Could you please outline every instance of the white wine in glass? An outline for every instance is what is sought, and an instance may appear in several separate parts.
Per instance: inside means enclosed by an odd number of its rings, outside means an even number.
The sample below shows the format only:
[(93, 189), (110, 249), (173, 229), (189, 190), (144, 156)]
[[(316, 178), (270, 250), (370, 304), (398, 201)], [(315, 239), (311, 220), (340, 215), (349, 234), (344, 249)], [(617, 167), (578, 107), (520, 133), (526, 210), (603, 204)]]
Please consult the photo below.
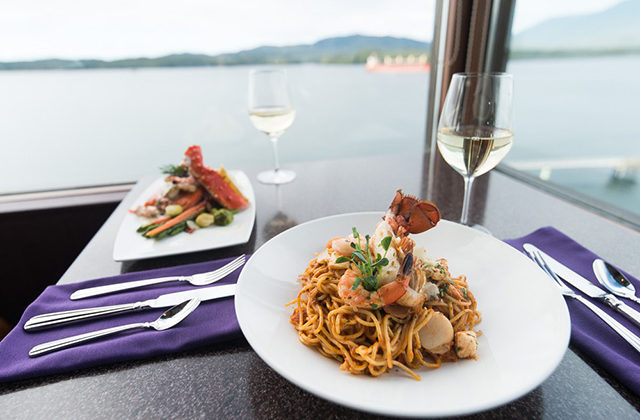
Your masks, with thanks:
[(512, 97), (513, 85), (512, 76), (506, 73), (458, 73), (453, 75), (445, 100), (438, 127), (437, 138), (438, 149), (446, 162), (455, 170), (463, 176), (465, 189), (460, 223), (468, 225), (469, 202), (472, 185), (475, 177), (482, 175), (494, 168), (507, 154), (511, 148), (513, 139), (512, 124)]
[(279, 162), (277, 144), (279, 138), (292, 124), (295, 118), (295, 110), (291, 103), (285, 70), (255, 70), (250, 72), (249, 85), (249, 117), (254, 127), (268, 135), (273, 148), (275, 166), (273, 170), (258, 173), (258, 181), (267, 184), (283, 184), (295, 180), (295, 173), (289, 170), (281, 169)]
[(480, 176), (492, 169), (505, 157), (511, 148), (513, 137), (512, 131), (501, 129), (478, 127), (464, 127), (456, 131), (447, 127), (438, 131), (437, 138), (439, 150), (447, 163), (464, 176)]
[(295, 111), (293, 108), (277, 107), (267, 107), (251, 109), (249, 110), (250, 119), (254, 127), (270, 136), (280, 136), (287, 128), (291, 126), (295, 118)]

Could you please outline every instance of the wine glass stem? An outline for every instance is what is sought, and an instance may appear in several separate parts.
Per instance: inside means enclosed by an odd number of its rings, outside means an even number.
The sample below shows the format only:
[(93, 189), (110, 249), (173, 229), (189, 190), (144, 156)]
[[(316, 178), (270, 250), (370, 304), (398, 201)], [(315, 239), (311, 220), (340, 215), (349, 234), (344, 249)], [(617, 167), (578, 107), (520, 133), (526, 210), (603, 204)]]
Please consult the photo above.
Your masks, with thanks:
[(273, 147), (274, 161), (275, 167), (274, 171), (277, 173), (279, 171), (280, 167), (277, 147), (278, 137), (276, 136), (270, 136), (270, 139)]
[(463, 176), (464, 180), (464, 191), (463, 204), (461, 218), (460, 223), (464, 225), (468, 225), (468, 218), (470, 197), (472, 188), (473, 180), (474, 182), (475, 177), (471, 176)]

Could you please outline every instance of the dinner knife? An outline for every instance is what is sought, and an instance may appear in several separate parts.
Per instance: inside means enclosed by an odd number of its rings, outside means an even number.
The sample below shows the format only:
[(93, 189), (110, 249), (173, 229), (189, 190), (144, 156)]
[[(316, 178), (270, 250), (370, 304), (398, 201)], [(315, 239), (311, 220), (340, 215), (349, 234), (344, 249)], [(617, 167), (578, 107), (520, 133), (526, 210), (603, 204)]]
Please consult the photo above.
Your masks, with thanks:
[(629, 319), (635, 324), (640, 327), (640, 313), (627, 305), (615, 296), (602, 289), (564, 265), (551, 257), (533, 245), (526, 242), (523, 247), (528, 253), (536, 249), (547, 264), (561, 279), (566, 281), (593, 299), (597, 299), (603, 302)]
[(26, 322), (23, 328), (28, 331), (99, 317), (108, 316), (148, 308), (161, 308), (173, 306), (180, 303), (193, 298), (197, 298), (201, 301), (216, 299), (235, 295), (237, 284), (224, 285), (214, 286), (161, 295), (157, 298), (139, 302), (64, 311), (38, 315), (33, 317)]

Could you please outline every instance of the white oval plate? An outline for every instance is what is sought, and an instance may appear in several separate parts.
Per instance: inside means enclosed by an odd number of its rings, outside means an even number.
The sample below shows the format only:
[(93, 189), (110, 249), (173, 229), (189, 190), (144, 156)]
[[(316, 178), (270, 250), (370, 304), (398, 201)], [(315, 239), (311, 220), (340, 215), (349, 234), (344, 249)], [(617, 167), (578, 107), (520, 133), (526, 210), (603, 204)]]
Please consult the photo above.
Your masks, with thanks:
[[(141, 218), (134, 214), (127, 213), (121, 224), (114, 244), (113, 257), (115, 261), (123, 261), (150, 258), (219, 248), (246, 243), (249, 239), (254, 225), (256, 208), (254, 192), (247, 176), (244, 172), (237, 170), (227, 170), (228, 174), (241, 193), (248, 199), (250, 206), (246, 209), (236, 214), (232, 223), (226, 226), (213, 226), (197, 230), (190, 234), (183, 233), (157, 241), (152, 239), (145, 238), (136, 232), (137, 228), (145, 223), (145, 219)], [(163, 188), (165, 175), (153, 182), (133, 203), (130, 208), (134, 209), (143, 204), (152, 196)]]
[(461, 415), (482, 411), (507, 403), (529, 392), (544, 381), (559, 364), (567, 348), (570, 332), (569, 314), (564, 300), (557, 287), (534, 263), (513, 248), (491, 236), (449, 221), (440, 221), (435, 228), (413, 237), (431, 256), (447, 258), (452, 275), (467, 274), (470, 290), (474, 293), (483, 319), (477, 328), (484, 332), (479, 341), (479, 359), (446, 364), (442, 368), (434, 370), (423, 368), (416, 371), (423, 379), (417, 382), (401, 371), (395, 370), (376, 378), (352, 375), (339, 369), (339, 363), (300, 343), (296, 331), (288, 320), (293, 308), (284, 306), (296, 297), (300, 287), (297, 278), (317, 252), (321, 251), (329, 239), (350, 233), (353, 225), (362, 233), (372, 233), (383, 213), (370, 212), (338, 215), (307, 222), (284, 232), (264, 244), (248, 261), (239, 277), (235, 305), (238, 320), (245, 337), (256, 352), (267, 364), (291, 382), (320, 397), (345, 406), (378, 414), (427, 417)]

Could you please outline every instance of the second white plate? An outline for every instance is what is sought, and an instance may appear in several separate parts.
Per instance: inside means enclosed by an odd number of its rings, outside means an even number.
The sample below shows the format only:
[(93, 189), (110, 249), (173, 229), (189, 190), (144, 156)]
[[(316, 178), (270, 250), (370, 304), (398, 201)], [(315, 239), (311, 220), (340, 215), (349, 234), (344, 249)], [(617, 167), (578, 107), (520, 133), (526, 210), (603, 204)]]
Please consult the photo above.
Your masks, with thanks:
[[(245, 243), (249, 240), (255, 220), (255, 195), (248, 177), (244, 172), (237, 170), (227, 170), (229, 175), (242, 194), (248, 199), (250, 206), (246, 209), (236, 214), (232, 224), (225, 226), (213, 226), (197, 230), (191, 234), (183, 233), (160, 240), (155, 240), (142, 237), (136, 230), (140, 225), (144, 224), (144, 219), (130, 213), (126, 215), (119, 229), (114, 245), (113, 258), (117, 261), (123, 261), (150, 258), (220, 248)], [(131, 208), (136, 208), (161, 189), (164, 183), (164, 175), (152, 183), (133, 203)]]

